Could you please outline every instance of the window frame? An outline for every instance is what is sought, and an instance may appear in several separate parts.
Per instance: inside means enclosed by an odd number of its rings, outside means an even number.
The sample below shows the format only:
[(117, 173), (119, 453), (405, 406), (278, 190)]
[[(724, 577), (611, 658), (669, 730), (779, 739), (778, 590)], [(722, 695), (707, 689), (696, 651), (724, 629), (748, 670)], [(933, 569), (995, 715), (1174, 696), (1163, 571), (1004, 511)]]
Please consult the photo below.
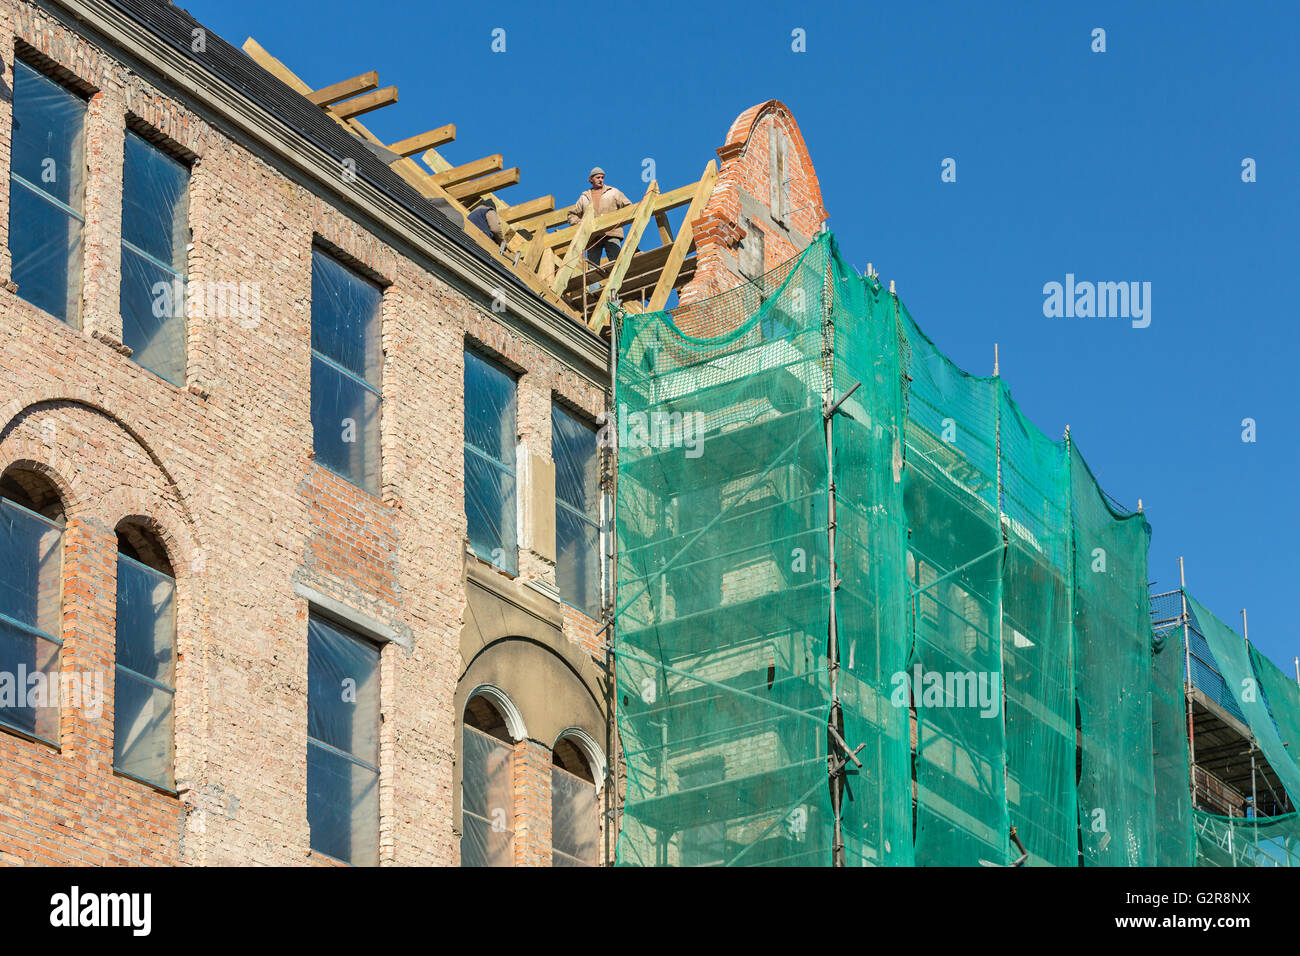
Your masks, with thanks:
[[(469, 476), (467, 467), (464, 476), (466, 531), (470, 549), (474, 555), (498, 570), (517, 578), (519, 571), (519, 496), (517, 463), (499, 460), (489, 452), (470, 442), (470, 389), (464, 387), (464, 419), (462, 425), (462, 443), (466, 454), (473, 453), (476, 457), (510, 478), (510, 519), (513, 529), (511, 548), (499, 547), (504, 552), (508, 551), (505, 566), (497, 564), (488, 556), (478, 554), (469, 535)], [(504, 364), (466, 342), (464, 349), (466, 376), (472, 359), (500, 372), (511, 381), (510, 407), (513, 426), (510, 438), (511, 449), (516, 455), (518, 448), (518, 399), (519, 375)]]
[[(174, 795), (178, 792), (175, 785), (175, 670), (178, 659), (176, 654), (177, 644), (177, 620), (176, 611), (177, 585), (174, 577), (118, 551), (117, 555), (119, 563), (123, 560), (136, 567), (169, 581), (172, 586), (172, 676), (173, 686), (170, 687), (119, 662), (116, 641), (117, 622), (115, 624), (114, 685), (114, 715), (112, 728), (114, 745), (112, 764), (113, 773)], [(124, 670), (132, 677), (169, 694), (168, 735), (171, 741), (172, 754), (171, 779), (166, 783), (150, 780), (118, 767), (116, 748), (119, 712), (116, 705), (119, 697), (117, 674)], [(121, 605), (119, 600), (115, 607), (115, 621), (120, 622)]]
[[(21, 69), (29, 72), (38, 81), (47, 83), (81, 105), (80, 155), (76, 160), (84, 166), (86, 159), (87, 118), (89, 102), (84, 94), (53, 77), (45, 70), (19, 53), (13, 59), (11, 100), (9, 176), (11, 210), (13, 205), (13, 189), (15, 185), (47, 202), (64, 214), (72, 216), (78, 224), (79, 243), (76, 257), (69, 255), (66, 271), (69, 277), (76, 275), (77, 297), (70, 296), (70, 288), (65, 291), (65, 309), (70, 314), (60, 315), (50, 312), (23, 295), (20, 282), (16, 295), (30, 306), (48, 314), (69, 327), (76, 329), (82, 329), (85, 259), (84, 240), (86, 224), (85, 199), (88, 175), (82, 174), (80, 194), (81, 211), (77, 210), (16, 172), (12, 147), (15, 141), (13, 126), (16, 118), (18, 74)], [(17, 231), (11, 218), (9, 230), (6, 239), (6, 249), (11, 255), (11, 280), (16, 280), (12, 274), (13, 238)]]
[[(355, 280), (374, 289), (377, 294), (374, 314), (376, 349), (374, 373), (379, 384), (374, 384), (344, 365), (338, 360), (317, 349), (314, 343), (310, 345), (310, 361), (319, 361), (333, 372), (375, 398), (374, 448), (366, 454), (373, 454), (373, 469), (363, 465), (360, 480), (341, 472), (316, 454), (316, 418), (311, 419), (313, 438), (313, 460), (325, 470), (367, 493), (376, 496), (380, 495), (383, 484), (383, 460), (382, 423), (384, 404), (383, 387), (383, 312), (386, 288), (327, 247), (314, 242), (312, 246), (312, 273), (314, 282), (317, 255), (329, 261)], [(309, 308), (309, 340), (313, 338), (312, 329), (316, 320), (316, 298), (314, 294)], [(309, 369), (309, 407), (317, 384)], [(366, 481), (366, 472), (373, 470), (373, 488)]]
[[(376, 758), (382, 754), (381, 730), (383, 725), (382, 684), (382, 659), (384, 643), (372, 639), (312, 606), (308, 614), (308, 674), (311, 670), (310, 657), (311, 653), (310, 626), (312, 621), (318, 621), (329, 629), (375, 652), (374, 674), (375, 688), (375, 726)], [(309, 676), (306, 698), (308, 713), (308, 731), (306, 735), (306, 753), (314, 746), (325, 753), (346, 760), (352, 764), (373, 773), (375, 789), (374, 852), (375, 865), (380, 865), (382, 812), (377, 792), (382, 780), (382, 771), (378, 762), (374, 764), (311, 735), (310, 730), (312, 700)], [(311, 830), (311, 789), (309, 785), (305, 793), (308, 827), (308, 847), (312, 854), (349, 866), (360, 867), (369, 865), (339, 858), (313, 846)], [(349, 848), (356, 842), (356, 832), (349, 832)]]
[(0, 610), (0, 622), (31, 637), (33, 641), (44, 641), (55, 646), (55, 664), (53, 672), (55, 680), (57, 705), (55, 709), (54, 723), (57, 737), (50, 739), (32, 731), (28, 731), (3, 718), (4, 711), (0, 709), (0, 730), (43, 744), (53, 747), (57, 750), (61, 749), (62, 707), (62, 655), (65, 645), (62, 633), (62, 617), (64, 609), (65, 585), (64, 577), (65, 559), (65, 539), (66, 525), (42, 515), (7, 497), (0, 496), (0, 514), (6, 506), (15, 509), (23, 516), (35, 518), (59, 533), (57, 579), (59, 584), (57, 601), (60, 630), (59, 634), (51, 634), (16, 619)]
[[(555, 494), (557, 510), (556, 517), (557, 540), (556, 545), (557, 588), (562, 602), (589, 617), (599, 619), (604, 603), (605, 564), (604, 560), (605, 544), (605, 535), (602, 518), (603, 498), (599, 477), (601, 466), (600, 429), (592, 427), (580, 417), (553, 397), (552, 402), (552, 461), (558, 474), (559, 466), (556, 450), (554, 421), (557, 414), (566, 417), (591, 433), (595, 448), (595, 462), (597, 470), (597, 485), (592, 509), (596, 515), (594, 519), (561, 497), (558, 480)], [(567, 597), (558, 579), (558, 572), (561, 555), (558, 538), (560, 510), (596, 530), (595, 560), (596, 564), (595, 598), (596, 605), (594, 609), (579, 606)]]

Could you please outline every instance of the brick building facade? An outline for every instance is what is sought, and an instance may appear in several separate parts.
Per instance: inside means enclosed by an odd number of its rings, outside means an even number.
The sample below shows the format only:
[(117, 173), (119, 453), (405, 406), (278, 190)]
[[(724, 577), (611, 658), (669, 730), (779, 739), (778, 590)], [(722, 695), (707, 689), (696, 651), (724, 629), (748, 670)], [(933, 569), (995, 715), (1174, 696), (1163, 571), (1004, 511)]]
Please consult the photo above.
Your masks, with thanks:
[[(257, 82), (241, 87), (228, 67), (240, 54), (165, 3), (0, 0), (0, 168), (10, 171), (16, 69), (34, 72), (84, 102), (82, 219), (68, 282), (80, 281), (78, 313), (64, 320), (33, 304), (16, 278), (10, 233), (30, 228), (11, 206), (33, 186), (12, 176), (0, 202), (0, 488), (22, 520), (42, 530), (41, 584), (61, 590), (61, 603), (44, 637), (30, 637), (34, 624), (0, 618), (0, 667), (57, 641), (61, 702), (43, 733), (7, 722), (0, 732), (0, 864), (334, 864), (309, 822), (315, 681), (309, 635), (318, 620), (377, 653), (373, 756), (350, 764), (375, 770), (362, 795), (354, 774), (352, 813), (378, 816), (374, 835), (352, 833), (353, 861), (395, 865), (457, 865), (468, 820), (477, 811), (497, 862), (547, 866), (563, 852), (552, 829), (553, 793), (578, 793), (582, 825), (605, 828), (612, 741), (601, 623), (561, 599), (557, 584), (553, 405), (594, 426), (607, 401), (607, 345), (536, 296), (407, 197), (394, 176), (343, 176), (328, 146), (259, 98)], [(825, 219), (807, 152), (787, 109), (773, 101), (743, 113), (719, 153), (724, 165), (697, 242), (702, 265), (681, 300), (723, 289), (754, 267), (739, 243), (748, 222), (765, 237), (758, 268), (798, 252)], [(380, 289), (377, 482), (371, 491), (317, 461), (313, 446), (313, 254), (326, 255)], [(124, 142), (136, 135), (186, 169), (182, 376), (172, 382), (144, 367), (123, 326)], [(513, 378), (517, 574), (469, 548), (464, 464), (466, 352), (482, 357)], [(123, 678), (121, 571), (140, 562), (174, 581), (174, 646), (152, 687), (153, 711), (169, 779), (148, 781), (122, 771), (113, 736)], [(462, 807), (467, 741), (498, 769), (510, 807)], [(90, 708), (66, 675), (103, 674), (102, 712)], [(232, 313), (212, 291), (255, 289), (255, 306)], [(610, 859), (612, 831), (583, 863)], [(332, 760), (353, 751), (326, 741)]]

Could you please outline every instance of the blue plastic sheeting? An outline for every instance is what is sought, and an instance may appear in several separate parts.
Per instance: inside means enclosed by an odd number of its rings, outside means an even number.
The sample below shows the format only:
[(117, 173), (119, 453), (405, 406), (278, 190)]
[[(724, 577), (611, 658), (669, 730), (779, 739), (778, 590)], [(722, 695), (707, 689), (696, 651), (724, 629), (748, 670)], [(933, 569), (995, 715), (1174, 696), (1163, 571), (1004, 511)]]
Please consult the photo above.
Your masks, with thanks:
[(187, 203), (189, 168), (129, 130), (125, 139), (122, 194), (123, 198), (121, 304), (123, 343), (133, 350), (132, 359), (173, 384), (184, 385), (186, 366), (186, 330), (184, 285), (188, 242)]
[(1204, 636), (1227, 688), (1243, 714), (1260, 750), (1281, 781), (1294, 807), (1300, 800), (1300, 767), (1287, 751), (1265, 701), (1262, 685), (1253, 670), (1245, 641), (1192, 597), (1184, 591), (1194, 624)]
[(515, 442), (516, 434), (515, 380), (513, 376), (477, 353), (465, 350), (465, 502), (470, 545), (477, 556), (512, 574), (518, 571), (516, 516)]
[(594, 866), (598, 864), (599, 826), (597, 796), (594, 784), (553, 765), (552, 770), (552, 866)]
[(78, 324), (81, 295), (81, 274), (84, 183), (83, 132), (86, 106), (84, 100), (18, 61), (13, 70), (14, 96), (10, 191), (9, 246), (12, 258), (12, 275), (21, 298), (74, 326)]
[(380, 463), (381, 343), (380, 328), (382, 293), (378, 287), (319, 250), (314, 250), (312, 276), (312, 365), (311, 408), (316, 462), (375, 495), (380, 489)]
[(174, 580), (119, 553), (117, 572), (116, 658), (114, 705), (114, 769), (165, 789), (174, 789), (174, 744), (173, 721), (175, 635)]
[(505, 867), (514, 866), (513, 823), (513, 746), (469, 726), (463, 726), (461, 866), (466, 867), (498, 866)]
[(599, 617), (601, 606), (599, 530), (600, 514), (599, 462), (596, 431), (558, 406), (552, 405), (552, 454), (555, 465), (555, 480), (557, 503), (556, 525), (557, 583), (563, 600), (593, 617)]
[(59, 655), (61, 644), (62, 529), (52, 522), (9, 501), (0, 499), (0, 723), (47, 742), (57, 742), (59, 731)]
[(379, 650), (375, 645), (313, 615), (308, 622), (308, 784), (307, 807), (312, 850), (355, 865), (378, 865)]

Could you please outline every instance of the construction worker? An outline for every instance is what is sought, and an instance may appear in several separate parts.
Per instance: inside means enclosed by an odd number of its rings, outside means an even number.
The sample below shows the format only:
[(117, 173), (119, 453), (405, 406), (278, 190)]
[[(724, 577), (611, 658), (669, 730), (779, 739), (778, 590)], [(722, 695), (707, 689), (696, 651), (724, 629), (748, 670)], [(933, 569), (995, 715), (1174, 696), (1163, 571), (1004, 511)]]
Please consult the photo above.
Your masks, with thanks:
[[(570, 224), (580, 223), (588, 207), (594, 206), (594, 215), (598, 216), (631, 205), (630, 200), (617, 188), (604, 185), (605, 171), (599, 167), (594, 167), (589, 174), (590, 189), (583, 192), (568, 213), (567, 218)], [(600, 264), (602, 251), (611, 262), (617, 257), (624, 234), (621, 226), (603, 233), (595, 233), (590, 237), (586, 251), (587, 258), (594, 264)]]
[(494, 205), (488, 200), (484, 199), (472, 210), (467, 218), (469, 223), (473, 225), (499, 245), (504, 238), (502, 224)]

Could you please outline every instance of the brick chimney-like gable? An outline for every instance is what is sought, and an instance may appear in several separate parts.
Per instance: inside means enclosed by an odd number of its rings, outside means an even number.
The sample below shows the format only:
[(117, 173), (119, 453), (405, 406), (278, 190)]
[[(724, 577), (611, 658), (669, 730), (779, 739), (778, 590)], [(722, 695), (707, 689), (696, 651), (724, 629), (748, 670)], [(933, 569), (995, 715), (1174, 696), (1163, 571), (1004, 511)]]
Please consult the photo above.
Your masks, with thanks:
[(698, 263), (694, 279), (679, 292), (679, 305), (688, 305), (738, 286), (800, 253), (823, 227), (828, 214), (823, 207), (820, 187), (803, 136), (789, 109), (780, 101), (770, 100), (747, 109), (733, 123), (723, 146), (717, 149), (720, 165), (716, 186), (695, 228)]

